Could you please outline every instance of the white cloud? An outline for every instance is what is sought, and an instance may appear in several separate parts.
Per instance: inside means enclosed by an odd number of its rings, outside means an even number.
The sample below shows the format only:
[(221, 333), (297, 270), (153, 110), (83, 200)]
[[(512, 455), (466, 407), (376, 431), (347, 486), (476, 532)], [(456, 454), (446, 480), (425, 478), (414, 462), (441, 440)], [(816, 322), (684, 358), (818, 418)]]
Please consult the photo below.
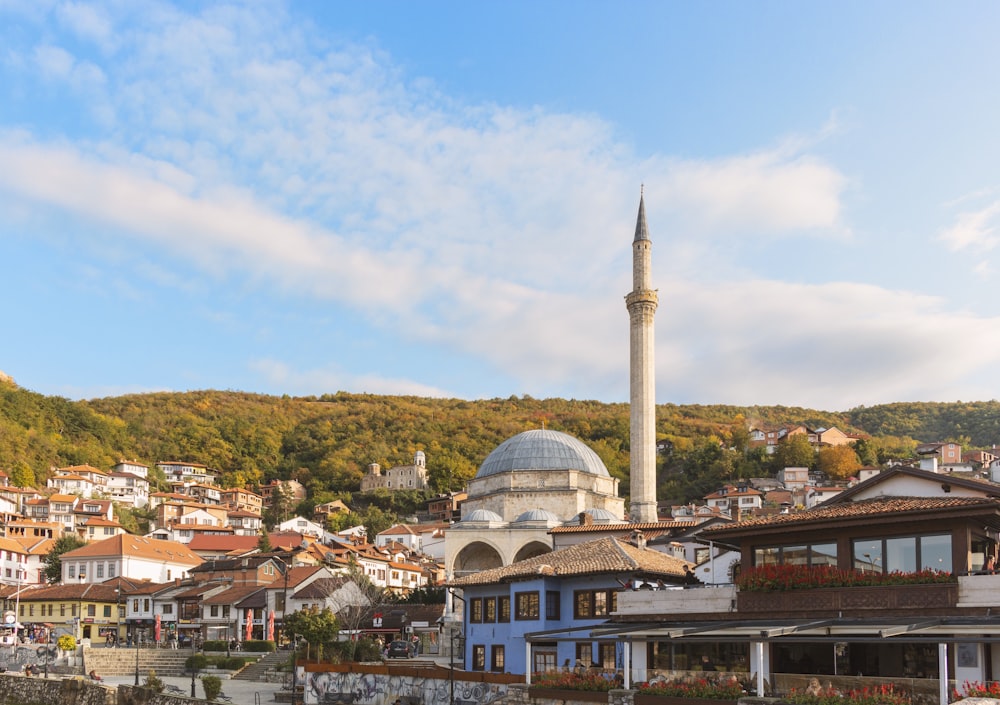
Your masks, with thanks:
[(69, 28), (76, 36), (90, 40), (103, 48), (108, 48), (112, 45), (113, 31), (110, 19), (102, 8), (93, 4), (76, 2), (64, 2), (56, 7), (56, 15), (61, 24)]
[(289, 390), (289, 393), (306, 395), (328, 393), (345, 390), (351, 390), (360, 393), (406, 395), (426, 397), (449, 397), (454, 395), (443, 390), (410, 380), (395, 378), (386, 378), (374, 373), (366, 374), (353, 374), (331, 367), (325, 369), (293, 370), (290, 365), (273, 359), (259, 359), (249, 362), (249, 368), (262, 377), (270, 384)]
[(985, 319), (949, 311), (945, 300), (904, 291), (891, 291), (876, 286), (851, 283), (806, 285), (769, 281), (752, 281), (710, 286), (673, 283), (661, 297), (678, 305), (662, 304), (657, 316), (657, 339), (663, 343), (658, 356), (658, 389), (661, 400), (799, 405), (838, 410), (890, 400), (982, 398), (982, 389), (994, 387), (1000, 352), (1000, 319)]
[(977, 211), (964, 212), (958, 215), (953, 225), (940, 233), (939, 237), (951, 251), (957, 251), (972, 249), (980, 253), (991, 250), (996, 247), (1000, 240), (997, 229), (1000, 224), (1000, 201), (996, 201), (988, 206)]
[(821, 230), (832, 234), (841, 229), (841, 201), (847, 180), (837, 169), (817, 157), (778, 149), (712, 160), (673, 160), (667, 166), (665, 195), (669, 206), (681, 213), (683, 218), (709, 230), (780, 234), (786, 231)]

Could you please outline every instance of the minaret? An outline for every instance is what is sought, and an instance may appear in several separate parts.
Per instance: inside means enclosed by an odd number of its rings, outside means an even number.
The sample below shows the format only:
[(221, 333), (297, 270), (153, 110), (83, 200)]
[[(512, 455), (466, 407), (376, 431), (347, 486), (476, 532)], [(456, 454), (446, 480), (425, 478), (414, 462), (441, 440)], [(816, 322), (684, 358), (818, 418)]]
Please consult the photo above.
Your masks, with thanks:
[(633, 290), (625, 297), (630, 319), (630, 501), (629, 518), (632, 523), (646, 523), (658, 521), (656, 501), (656, 448), (654, 346), (654, 317), (658, 302), (658, 293), (651, 288), (651, 242), (648, 236), (642, 189), (633, 246)]

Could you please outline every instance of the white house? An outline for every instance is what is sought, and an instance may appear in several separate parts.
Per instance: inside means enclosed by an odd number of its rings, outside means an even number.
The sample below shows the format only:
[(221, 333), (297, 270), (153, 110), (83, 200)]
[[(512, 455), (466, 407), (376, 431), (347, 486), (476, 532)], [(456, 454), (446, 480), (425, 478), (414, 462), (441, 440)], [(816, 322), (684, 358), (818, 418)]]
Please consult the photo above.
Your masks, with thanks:
[(149, 580), (155, 582), (167, 582), (177, 578), (184, 579), (190, 569), (204, 561), (181, 543), (122, 534), (102, 541), (97, 541), (62, 555), (62, 582), (100, 583), (110, 578), (120, 576), (134, 580)]
[(0, 583), (8, 585), (15, 585), (28, 584), (28, 550), (14, 539), (0, 538)]
[(105, 495), (123, 504), (127, 504), (139, 508), (146, 507), (149, 503), (149, 482), (144, 478), (130, 472), (116, 472), (109, 473), (104, 491)]
[(320, 540), (325, 543), (329, 543), (336, 540), (336, 535), (325, 530), (323, 526), (300, 516), (296, 516), (280, 524), (276, 528), (276, 532), (295, 532), (307, 536), (311, 536)]

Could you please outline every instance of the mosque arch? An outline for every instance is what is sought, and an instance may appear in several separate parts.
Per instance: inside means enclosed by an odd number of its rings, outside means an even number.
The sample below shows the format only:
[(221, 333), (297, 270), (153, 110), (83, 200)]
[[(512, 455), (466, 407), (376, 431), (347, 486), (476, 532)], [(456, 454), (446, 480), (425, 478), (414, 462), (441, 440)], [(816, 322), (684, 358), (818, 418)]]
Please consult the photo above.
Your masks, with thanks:
[(462, 548), (455, 557), (451, 572), (455, 577), (459, 577), (483, 570), (505, 566), (505, 564), (500, 552), (496, 548), (484, 541), (473, 541)]
[(512, 562), (517, 562), (552, 552), (552, 547), (544, 542), (535, 540), (527, 543), (518, 550), (514, 557)]

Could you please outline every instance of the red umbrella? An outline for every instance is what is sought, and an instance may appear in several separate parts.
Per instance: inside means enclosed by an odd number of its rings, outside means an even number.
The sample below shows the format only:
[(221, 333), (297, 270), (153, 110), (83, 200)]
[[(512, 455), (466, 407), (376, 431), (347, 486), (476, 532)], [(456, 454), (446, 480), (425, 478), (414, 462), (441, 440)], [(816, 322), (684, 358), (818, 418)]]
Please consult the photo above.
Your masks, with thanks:
[(273, 641), (274, 639), (275, 626), (274, 611), (270, 610), (268, 615), (267, 630), (267, 640)]
[(248, 641), (252, 639), (253, 619), (253, 610), (250, 608), (248, 608), (246, 614), (245, 639)]
[(161, 637), (161, 615), (156, 613), (154, 621), (154, 641), (159, 642)]

